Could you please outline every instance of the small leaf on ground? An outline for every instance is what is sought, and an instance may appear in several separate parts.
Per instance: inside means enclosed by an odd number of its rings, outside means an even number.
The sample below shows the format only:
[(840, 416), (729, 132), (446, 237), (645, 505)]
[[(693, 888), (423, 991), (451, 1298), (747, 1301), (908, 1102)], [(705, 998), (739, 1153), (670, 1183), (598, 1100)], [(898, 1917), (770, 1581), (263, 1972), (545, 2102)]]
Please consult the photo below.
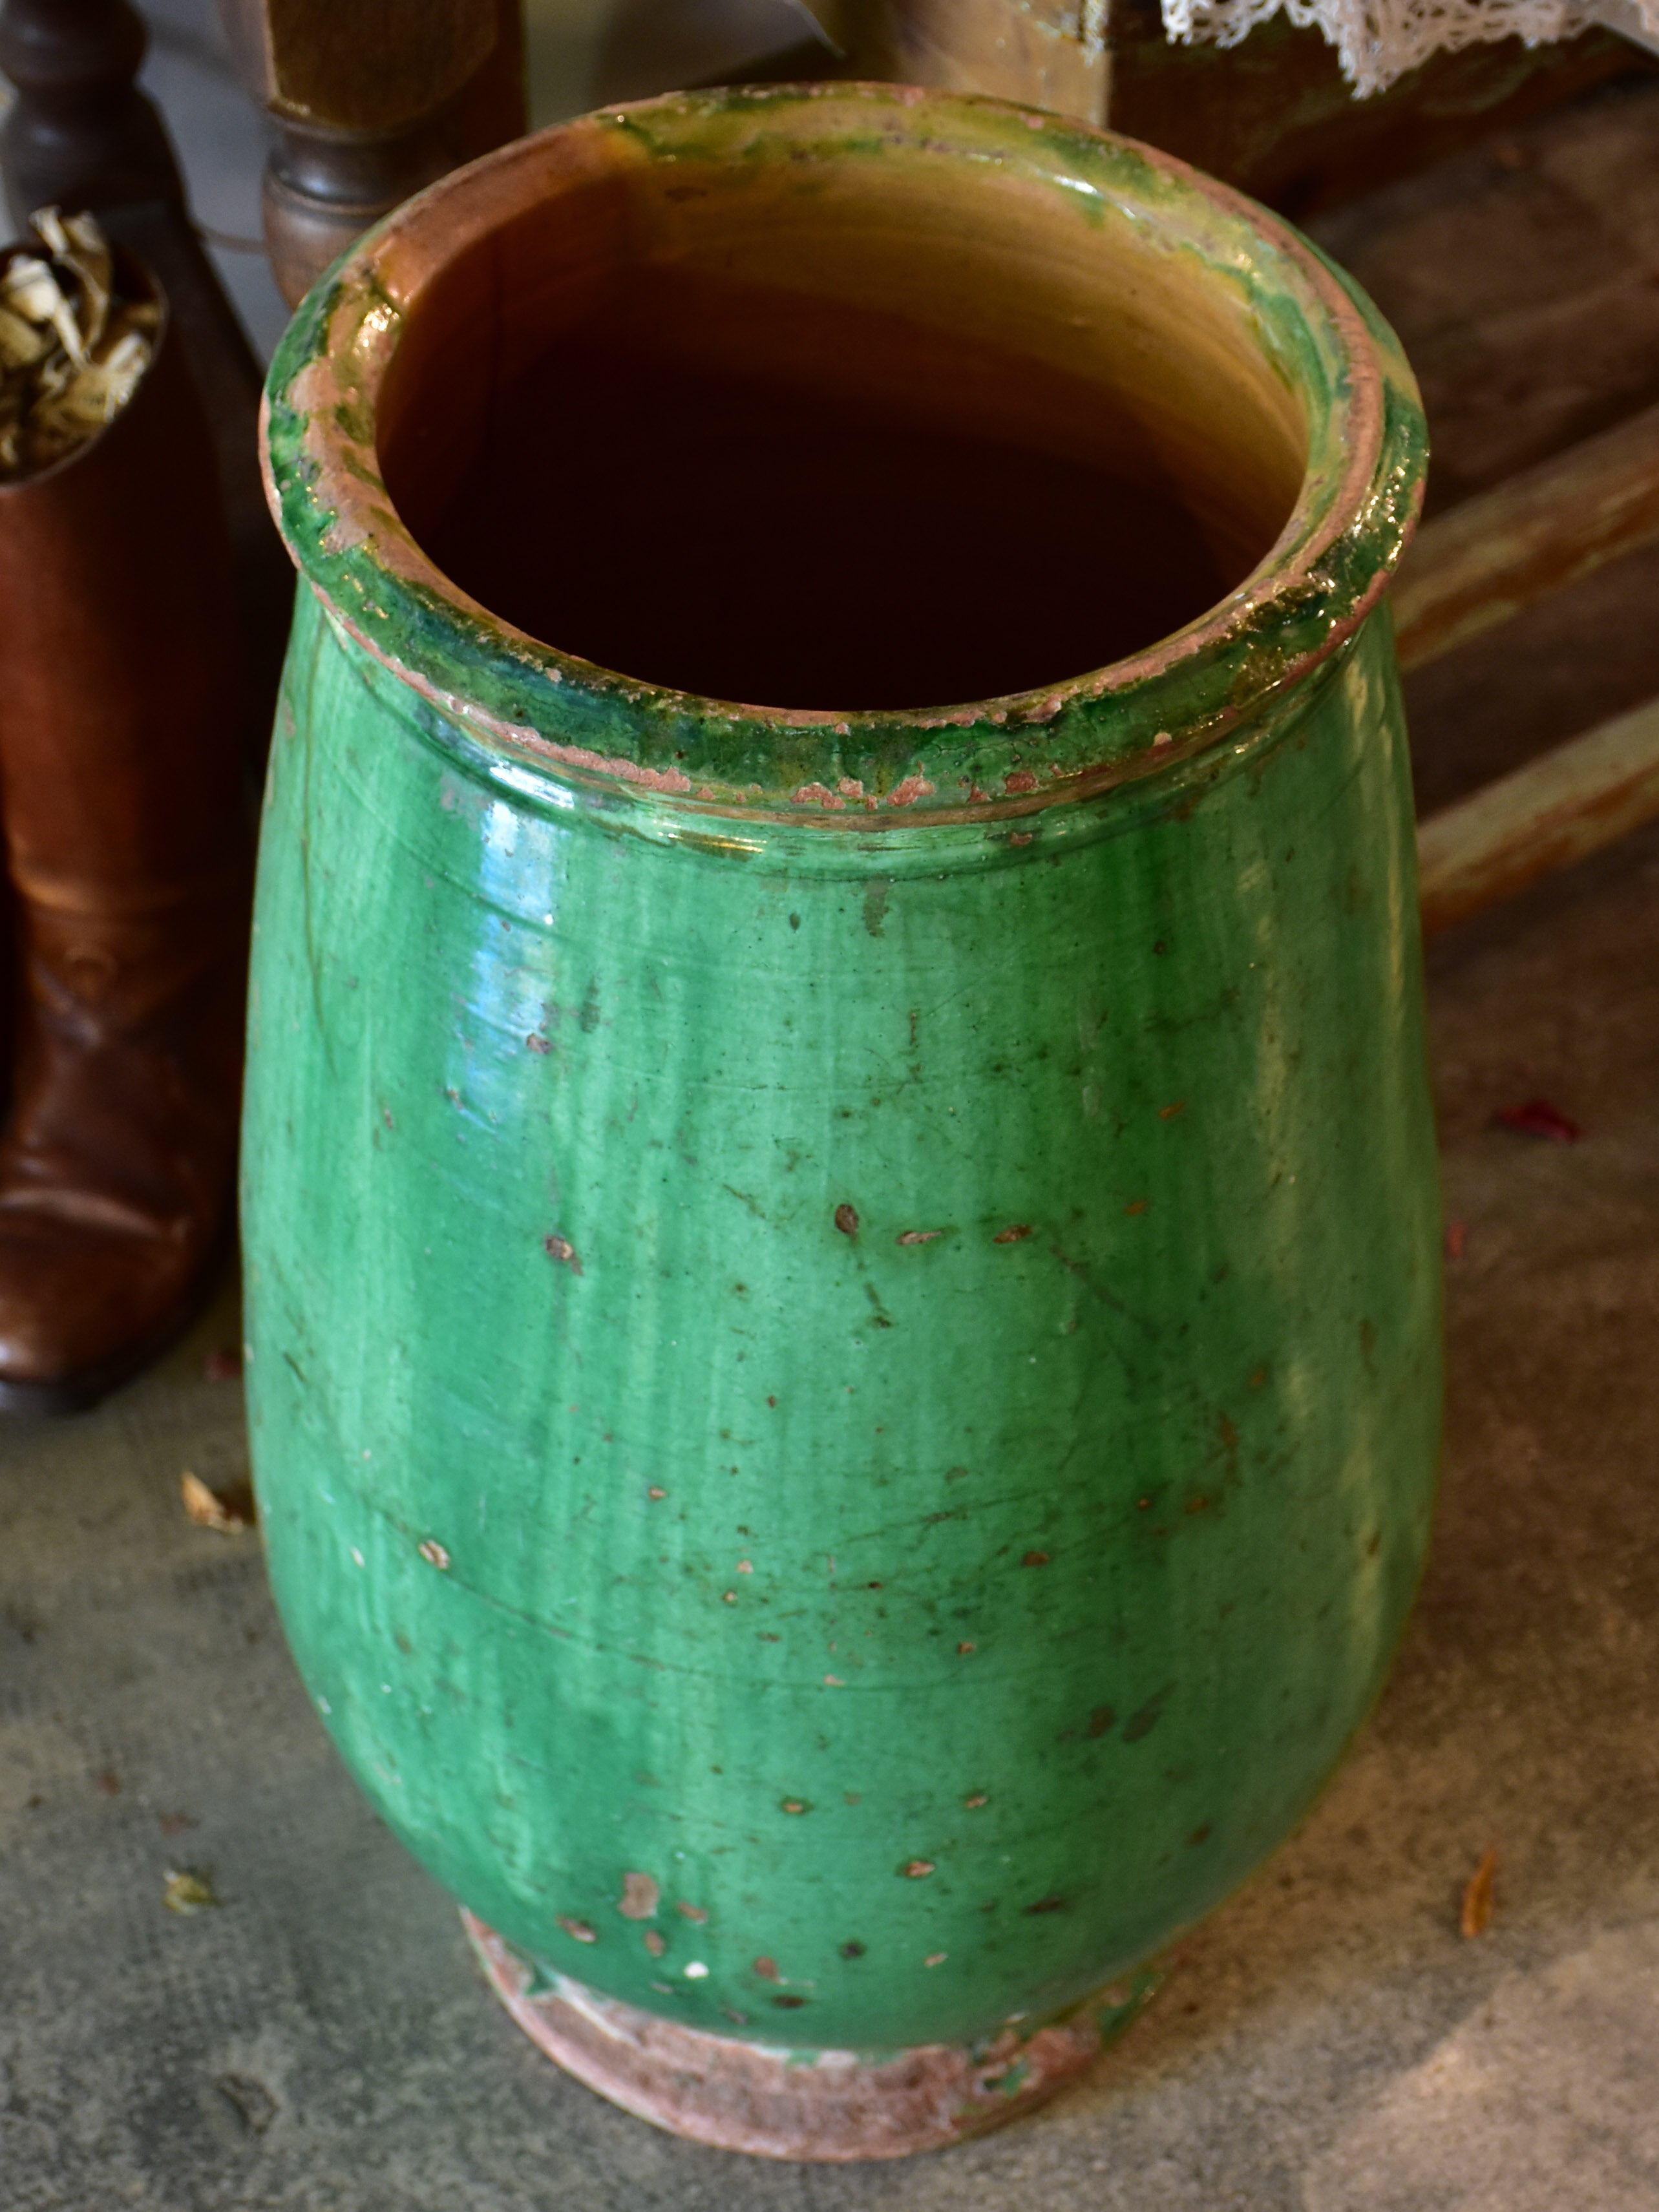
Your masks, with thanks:
[(1486, 1850), (1466, 1886), (1462, 1901), (1460, 1924), (1462, 1936), (1471, 1940), (1484, 1934), (1490, 1923), (1494, 1905), (1494, 1881), (1498, 1854), (1495, 1845)]
[(213, 1887), (210, 1875), (203, 1869), (168, 1869), (164, 1877), (164, 1904), (168, 1910), (182, 1916), (218, 1907), (221, 1902)]
[(251, 1486), (245, 1479), (216, 1493), (188, 1469), (180, 1477), (180, 1493), (185, 1513), (194, 1524), (222, 1534), (237, 1533), (251, 1526), (257, 1516)]

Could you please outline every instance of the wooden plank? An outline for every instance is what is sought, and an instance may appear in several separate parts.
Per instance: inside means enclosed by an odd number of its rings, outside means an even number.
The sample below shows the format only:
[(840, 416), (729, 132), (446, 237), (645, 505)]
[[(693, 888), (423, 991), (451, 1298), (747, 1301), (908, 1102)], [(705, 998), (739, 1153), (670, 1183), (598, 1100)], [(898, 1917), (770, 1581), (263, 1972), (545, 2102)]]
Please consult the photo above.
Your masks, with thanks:
[(1402, 565), (1392, 593), (1401, 668), (1419, 667), (1514, 616), (1531, 601), (1659, 537), (1659, 404), (1516, 477), (1425, 526)]
[(1424, 932), (1426, 937), (1505, 899), (1537, 880), (1582, 860), (1659, 814), (1659, 699), (1613, 720), (1429, 818), (1419, 827), (1419, 890)]

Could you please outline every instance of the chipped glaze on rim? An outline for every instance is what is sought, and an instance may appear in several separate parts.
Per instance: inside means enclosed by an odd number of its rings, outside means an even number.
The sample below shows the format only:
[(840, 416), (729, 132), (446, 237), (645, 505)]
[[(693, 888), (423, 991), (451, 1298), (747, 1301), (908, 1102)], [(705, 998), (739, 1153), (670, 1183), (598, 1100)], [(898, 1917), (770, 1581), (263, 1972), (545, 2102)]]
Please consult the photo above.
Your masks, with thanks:
[[(515, 763), (514, 787), (563, 811), (583, 798), (666, 814), (866, 830), (1007, 820), (1170, 772), (1233, 736), (1236, 756), (1275, 729), (1291, 693), (1350, 640), (1382, 598), (1420, 512), (1427, 445), (1415, 385), (1394, 337), (1366, 299), (1289, 225), (1172, 156), (1109, 132), (1000, 101), (877, 84), (828, 84), (683, 94), (609, 110), (505, 147), (437, 183), (372, 229), (303, 301), (273, 362), (261, 416), (266, 494), (291, 555), (333, 623), (476, 748)], [(1048, 687), (935, 710), (807, 711), (720, 702), (627, 678), (543, 643), (489, 613), (433, 564), (394, 512), (380, 475), (374, 407), (407, 314), (444, 263), (512, 212), (605, 163), (765, 156), (769, 130), (791, 120), (796, 152), (804, 112), (828, 158), (891, 151), (999, 168), (1091, 203), (1085, 221), (1112, 206), (1160, 223), (1158, 249), (1197, 254), (1206, 281), (1242, 293), (1267, 349), (1297, 383), (1309, 418), (1308, 461), (1297, 503), (1273, 546), (1236, 591), (1189, 624), (1138, 654)]]

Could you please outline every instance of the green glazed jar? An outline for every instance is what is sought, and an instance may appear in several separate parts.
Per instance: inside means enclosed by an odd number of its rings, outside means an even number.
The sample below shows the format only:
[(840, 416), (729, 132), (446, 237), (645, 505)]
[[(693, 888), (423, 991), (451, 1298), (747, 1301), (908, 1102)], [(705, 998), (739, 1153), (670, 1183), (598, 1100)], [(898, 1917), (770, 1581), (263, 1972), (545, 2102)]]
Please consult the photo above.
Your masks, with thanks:
[[(314, 1705), (378, 1812), (461, 1901), (495, 1985), (545, 2049), (634, 2112), (705, 2140), (787, 2157), (890, 2156), (1018, 2112), (1085, 2066), (1155, 1983), (1149, 1961), (1251, 1872), (1304, 1813), (1376, 1698), (1420, 1573), (1432, 1505), (1441, 1404), (1437, 1185), (1425, 1073), (1410, 786), (1384, 590), (1419, 505), (1425, 446), (1413, 380), (1375, 311), (1294, 231), (1169, 157), (1006, 105), (870, 86), (684, 96), (601, 115), (508, 148), (439, 184), (370, 234), (301, 307), (270, 374), (266, 463), (301, 588), (264, 805), (246, 1124), (245, 1219), (254, 1466), (277, 1602)], [(821, 588), (874, 578), (866, 623), (834, 623), (849, 689), (746, 706), (696, 690), (676, 667), (742, 668), (788, 621), (658, 634), (726, 559), (811, 562), (816, 507), (728, 443), (725, 524), (627, 488), (604, 501), (579, 412), (518, 405), (578, 327), (614, 345), (589, 397), (646, 360), (655, 392), (785, 392), (840, 459), (810, 480), (830, 501), (861, 453), (944, 453), (927, 501), (857, 486)], [(1220, 580), (1172, 629), (970, 704), (908, 705), (905, 568), (958, 562), (963, 666), (1013, 667), (1028, 634), (994, 619), (1003, 593), (1037, 625), (1081, 561), (1077, 635), (1170, 572), (1159, 515)], [(587, 628), (544, 644), (501, 609), (545, 556), (549, 619)], [(770, 678), (810, 681), (812, 609)], [(600, 664), (631, 622), (646, 669)], [(630, 385), (618, 421), (659, 429)]]

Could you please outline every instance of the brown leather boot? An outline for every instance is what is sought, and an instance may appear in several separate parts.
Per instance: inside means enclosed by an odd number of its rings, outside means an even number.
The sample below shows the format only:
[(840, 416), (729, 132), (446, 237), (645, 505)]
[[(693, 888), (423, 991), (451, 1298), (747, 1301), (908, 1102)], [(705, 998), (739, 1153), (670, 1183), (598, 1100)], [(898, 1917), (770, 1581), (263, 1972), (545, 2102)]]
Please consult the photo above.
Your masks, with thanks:
[[(0, 1138), (0, 1409), (48, 1413), (86, 1406), (152, 1358), (186, 1321), (232, 1218), (250, 854), (229, 557), (205, 421), (175, 341), (163, 329), (152, 366), (127, 408), (92, 442), (41, 475), (0, 488), (0, 813), (19, 951), (14, 984), (15, 1078), (11, 1113)], [(125, 286), (146, 281), (127, 264)]]

